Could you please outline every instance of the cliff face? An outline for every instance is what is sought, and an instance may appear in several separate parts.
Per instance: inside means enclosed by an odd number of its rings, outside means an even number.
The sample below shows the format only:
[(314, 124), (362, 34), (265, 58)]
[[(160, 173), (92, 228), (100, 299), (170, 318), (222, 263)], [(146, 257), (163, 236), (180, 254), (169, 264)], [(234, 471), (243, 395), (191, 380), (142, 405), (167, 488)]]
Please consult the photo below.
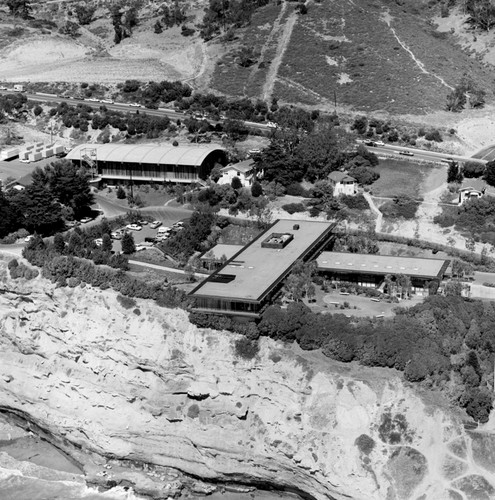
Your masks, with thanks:
[(493, 498), (495, 481), (495, 439), (487, 431), (468, 434), (458, 419), (433, 404), (427, 404), (393, 372), (331, 362), (316, 353), (305, 353), (262, 338), (259, 355), (250, 362), (234, 356), (234, 335), (198, 329), (189, 323), (185, 311), (161, 309), (149, 301), (139, 300), (129, 310), (122, 307), (114, 292), (87, 288), (57, 288), (40, 278), (30, 282), (9, 280), (4, 266), (0, 268), (0, 407), (27, 416), (62, 443), (64, 439), (100, 456), (139, 461), (174, 468), (207, 481), (263, 485), (270, 484), (299, 491), (318, 499), (398, 499), (421, 498), (436, 499)]

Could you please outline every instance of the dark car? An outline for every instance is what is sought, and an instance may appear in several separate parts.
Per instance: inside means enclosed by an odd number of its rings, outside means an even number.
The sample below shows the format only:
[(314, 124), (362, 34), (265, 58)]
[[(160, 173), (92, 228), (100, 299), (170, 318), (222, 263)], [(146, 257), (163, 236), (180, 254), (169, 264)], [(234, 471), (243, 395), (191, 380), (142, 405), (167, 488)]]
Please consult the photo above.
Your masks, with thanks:
[(399, 154), (402, 155), (411, 156), (415, 156), (413, 155), (415, 154), (410, 151), (400, 151)]

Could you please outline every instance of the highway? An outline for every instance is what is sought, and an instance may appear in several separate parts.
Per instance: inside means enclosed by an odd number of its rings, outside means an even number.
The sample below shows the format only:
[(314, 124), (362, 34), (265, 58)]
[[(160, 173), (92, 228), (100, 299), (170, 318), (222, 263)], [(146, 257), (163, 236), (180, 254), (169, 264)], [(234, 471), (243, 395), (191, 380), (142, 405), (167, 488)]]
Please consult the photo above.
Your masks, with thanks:
[[(151, 109), (141, 105), (134, 105), (126, 103), (93, 101), (85, 99), (69, 98), (53, 95), (21, 92), (28, 100), (47, 103), (52, 103), (56, 105), (65, 101), (68, 105), (75, 106), (79, 104), (84, 104), (93, 108), (98, 109), (103, 106), (110, 110), (119, 111), (125, 113), (144, 113), (148, 115), (161, 117), (165, 116), (175, 121), (179, 119), (181, 120), (192, 117), (189, 114), (172, 109), (166, 108)], [(271, 131), (275, 127), (262, 123), (258, 123), (246, 121), (243, 123), (250, 129), (261, 131)], [(2, 89), (0, 94), (11, 95), (19, 94), (20, 92), (11, 91)], [(222, 123), (223, 120), (219, 121), (212, 120), (205, 118), (212, 124)]]
[[(387, 144), (383, 146), (365, 146), (371, 151), (380, 156), (384, 156), (399, 157), (403, 159), (419, 160), (440, 163), (447, 163), (441, 160), (451, 159), (460, 162), (471, 161), (476, 161), (485, 164), (495, 155), (495, 146), (490, 146), (470, 157), (401, 146), (395, 145)], [(56, 95), (38, 94), (23, 93), (29, 100), (57, 104), (64, 102), (70, 105), (84, 104), (93, 108), (98, 109), (103, 105), (108, 109), (128, 113), (145, 113), (148, 115), (161, 117), (165, 116), (175, 121), (182, 120), (191, 116), (183, 112), (167, 108), (150, 109), (140, 105), (132, 105), (127, 103), (91, 101), (86, 99), (81, 99), (61, 97)], [(258, 123), (247, 121), (242, 122), (250, 129), (267, 132), (274, 130), (274, 126), (262, 123)], [(18, 92), (2, 89), (0, 89), (0, 94), (18, 94)], [(213, 124), (222, 123), (222, 121), (207, 120)], [(369, 141), (359, 140), (357, 141), (363, 144)], [(411, 155), (400, 154), (409, 151)]]
[[(436, 152), (414, 148), (406, 147), (395, 145), (385, 145), (383, 146), (366, 146), (369, 151), (373, 152), (378, 156), (386, 156), (399, 157), (406, 160), (417, 160), (448, 164), (447, 160), (452, 160), (460, 162), (472, 161), (486, 164), (488, 160), (467, 156), (454, 155), (448, 153)], [(404, 152), (413, 153), (410, 155), (405, 155)]]

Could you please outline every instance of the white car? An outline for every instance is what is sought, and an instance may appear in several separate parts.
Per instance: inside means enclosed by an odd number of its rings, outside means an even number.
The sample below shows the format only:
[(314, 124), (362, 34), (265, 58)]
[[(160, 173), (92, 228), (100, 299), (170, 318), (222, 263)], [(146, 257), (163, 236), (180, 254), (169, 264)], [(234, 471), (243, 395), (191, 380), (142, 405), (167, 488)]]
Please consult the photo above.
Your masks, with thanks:
[(119, 230), (111, 233), (111, 238), (114, 239), (118, 240), (122, 239), (123, 233)]
[(271, 128), (277, 128), (277, 124), (273, 122), (267, 122), (266, 125), (267, 126)]
[(375, 146), (385, 146), (385, 143), (381, 141), (375, 141)]
[(159, 236), (161, 234), (166, 234), (170, 232), (171, 230), (171, 228), (170, 227), (162, 226), (163, 227), (159, 227), (158, 232)]
[(81, 219), (80, 222), (84, 224), (85, 223), (87, 223), (91, 221), (92, 220), (94, 220), (90, 217), (85, 217)]
[(128, 229), (134, 231), (141, 231), (143, 227), (137, 224), (130, 224), (125, 227)]
[(103, 99), (99, 101), (100, 103), (107, 104), (114, 104), (114, 101), (112, 100), (107, 99)]
[(154, 221), (150, 224), (150, 228), (154, 229), (157, 228), (162, 225), (162, 222), (160, 221)]
[(29, 235), (25, 237), (24, 241), (27, 243), (31, 241), (34, 237), (34, 235)]
[(136, 107), (141, 107), (141, 105), (137, 103), (130, 103), (129, 106)]
[(103, 242), (103, 239), (102, 238), (98, 238), (94, 240), (94, 242), (98, 247), (102, 246)]

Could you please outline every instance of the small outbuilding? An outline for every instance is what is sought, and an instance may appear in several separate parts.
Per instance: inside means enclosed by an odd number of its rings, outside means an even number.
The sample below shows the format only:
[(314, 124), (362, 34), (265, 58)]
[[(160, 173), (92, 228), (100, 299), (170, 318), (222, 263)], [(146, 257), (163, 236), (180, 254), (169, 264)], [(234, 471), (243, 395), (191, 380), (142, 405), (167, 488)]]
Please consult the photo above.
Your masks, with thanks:
[(358, 184), (356, 180), (345, 172), (336, 171), (329, 173), (328, 178), (333, 186), (333, 196), (348, 195), (352, 196), (358, 193)]

